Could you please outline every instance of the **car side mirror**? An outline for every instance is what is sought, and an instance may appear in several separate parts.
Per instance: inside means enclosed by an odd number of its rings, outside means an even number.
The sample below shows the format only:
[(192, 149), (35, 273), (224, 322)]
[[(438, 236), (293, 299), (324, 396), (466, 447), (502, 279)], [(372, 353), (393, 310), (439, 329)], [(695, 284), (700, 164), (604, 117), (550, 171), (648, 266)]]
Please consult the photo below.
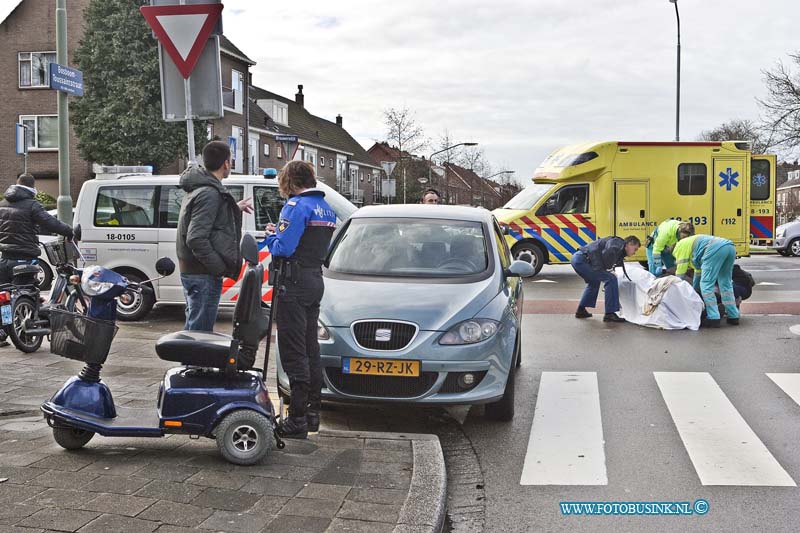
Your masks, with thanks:
[(80, 242), (82, 233), (81, 226), (80, 224), (76, 224), (73, 228), (74, 239)]
[(258, 247), (255, 239), (251, 234), (245, 233), (241, 240), (240, 247), (241, 255), (248, 264), (253, 265), (258, 264)]
[(171, 275), (175, 270), (175, 263), (168, 257), (161, 257), (156, 263), (155, 267), (158, 274), (165, 277)]
[(511, 263), (508, 269), (505, 270), (506, 277), (518, 277), (525, 278), (535, 276), (535, 270), (532, 264), (524, 260), (516, 260)]

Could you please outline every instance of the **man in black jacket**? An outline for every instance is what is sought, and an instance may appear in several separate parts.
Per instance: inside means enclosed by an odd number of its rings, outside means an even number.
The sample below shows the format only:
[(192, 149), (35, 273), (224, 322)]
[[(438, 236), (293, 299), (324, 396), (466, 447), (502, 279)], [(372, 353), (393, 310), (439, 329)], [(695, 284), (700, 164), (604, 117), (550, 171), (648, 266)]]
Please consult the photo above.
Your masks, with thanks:
[(183, 199), (179, 216), (176, 246), (186, 305), (186, 317), (185, 330), (212, 331), (216, 319), (221, 292), (223, 276), (237, 280), (242, 266), (239, 244), (241, 238), (242, 218), (241, 212), (253, 212), (249, 198), (238, 203), (221, 182), (231, 172), (231, 153), (228, 145), (220, 141), (212, 141), (203, 148), (203, 167), (191, 166), (181, 175), (179, 186), (187, 193)]
[(17, 182), (6, 190), (4, 200), (0, 202), (0, 284), (11, 283), (13, 267), (23, 264), (34, 264), (40, 254), (38, 235), (38, 227), (71, 238), (73, 234), (72, 228), (50, 215), (36, 199), (35, 178), (29, 174), (23, 174), (18, 177)]
[(575, 314), (576, 318), (588, 318), (593, 315), (587, 311), (585, 307), (595, 307), (598, 295), (600, 283), (604, 283), (605, 314), (603, 320), (607, 322), (626, 322), (616, 314), (620, 309), (618, 281), (613, 271), (618, 265), (624, 267), (624, 257), (634, 255), (641, 245), (640, 240), (635, 236), (630, 236), (625, 239), (613, 236), (602, 238), (583, 247), (572, 256), (571, 263), (572, 267), (587, 283), (577, 310)]

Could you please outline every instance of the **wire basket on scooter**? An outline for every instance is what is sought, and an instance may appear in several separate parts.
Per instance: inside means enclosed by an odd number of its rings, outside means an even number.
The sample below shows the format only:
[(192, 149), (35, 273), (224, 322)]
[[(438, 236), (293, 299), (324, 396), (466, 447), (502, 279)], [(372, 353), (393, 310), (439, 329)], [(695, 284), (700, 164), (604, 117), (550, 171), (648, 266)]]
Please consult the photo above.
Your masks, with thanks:
[(42, 244), (48, 260), (54, 266), (66, 265), (67, 263), (74, 264), (80, 256), (79, 251), (75, 243), (62, 237)]
[(70, 312), (64, 309), (52, 308), (50, 312), (51, 338), (51, 352), (67, 358), (95, 364), (102, 364), (106, 361), (113, 339), (117, 332), (118, 328), (114, 322), (96, 319), (78, 313)]

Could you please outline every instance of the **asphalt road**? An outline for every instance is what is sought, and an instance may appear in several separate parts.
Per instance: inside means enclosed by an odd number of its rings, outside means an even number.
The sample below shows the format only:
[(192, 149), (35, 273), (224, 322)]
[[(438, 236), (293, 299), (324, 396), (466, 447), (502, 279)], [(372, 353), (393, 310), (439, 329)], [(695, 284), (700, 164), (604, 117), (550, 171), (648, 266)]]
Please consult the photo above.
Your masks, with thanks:
[[(800, 315), (744, 315), (741, 326), (699, 331), (658, 331), (627, 324), (604, 324), (599, 317), (579, 321), (569, 315), (526, 314), (523, 323), (523, 365), (516, 377), (516, 416), (512, 423), (487, 422), (480, 408), (430, 409), (373, 405), (327, 404), (322, 416), (324, 428), (436, 433), (442, 441), (449, 473), (450, 528), (454, 531), (659, 531), (796, 531), (800, 500), (800, 447), (800, 338), (789, 329), (800, 322)], [(752, 300), (763, 302), (800, 301), (800, 259), (757, 255), (740, 262), (758, 281)], [(560, 502), (694, 502), (700, 499), (708, 501), (708, 514), (685, 516), (564, 516)], [(525, 284), (527, 300), (578, 299), (583, 285), (568, 266), (545, 267), (540, 276)], [(169, 308), (155, 311), (152, 323), (165, 331), (180, 325), (181, 309)], [(231, 320), (226, 312), (220, 322)]]

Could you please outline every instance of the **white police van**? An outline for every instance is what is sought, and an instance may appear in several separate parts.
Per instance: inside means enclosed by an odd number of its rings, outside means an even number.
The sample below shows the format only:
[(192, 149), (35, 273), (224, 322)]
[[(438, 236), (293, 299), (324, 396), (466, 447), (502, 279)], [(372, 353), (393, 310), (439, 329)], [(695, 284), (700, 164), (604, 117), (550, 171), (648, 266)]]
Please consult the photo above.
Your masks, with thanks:
[[(121, 273), (134, 282), (157, 277), (154, 266), (159, 257), (168, 256), (177, 264), (176, 237), (179, 213), (184, 191), (178, 187), (179, 175), (152, 175), (150, 167), (95, 167), (97, 178), (84, 182), (75, 207), (74, 224), (80, 224), (82, 232), (80, 248), (87, 264), (98, 264)], [(243, 213), (243, 230), (254, 235), (259, 243), (263, 240), (267, 223), (277, 223), (284, 202), (279, 196), (276, 178), (233, 175), (222, 182), (238, 201), (247, 198), (252, 198), (254, 213)], [(178, 269), (174, 274), (152, 283), (154, 294), (137, 294), (129, 305), (119, 304), (118, 311), (122, 320), (138, 320), (145, 316), (154, 305), (185, 304)], [(324, 183), (318, 182), (340, 222), (345, 220), (357, 209), (352, 203)], [(240, 282), (225, 278), (223, 285), (220, 306), (234, 306), (239, 292)], [(270, 261), (267, 248), (260, 250), (260, 259), (265, 264)], [(263, 298), (271, 298), (268, 290)]]

